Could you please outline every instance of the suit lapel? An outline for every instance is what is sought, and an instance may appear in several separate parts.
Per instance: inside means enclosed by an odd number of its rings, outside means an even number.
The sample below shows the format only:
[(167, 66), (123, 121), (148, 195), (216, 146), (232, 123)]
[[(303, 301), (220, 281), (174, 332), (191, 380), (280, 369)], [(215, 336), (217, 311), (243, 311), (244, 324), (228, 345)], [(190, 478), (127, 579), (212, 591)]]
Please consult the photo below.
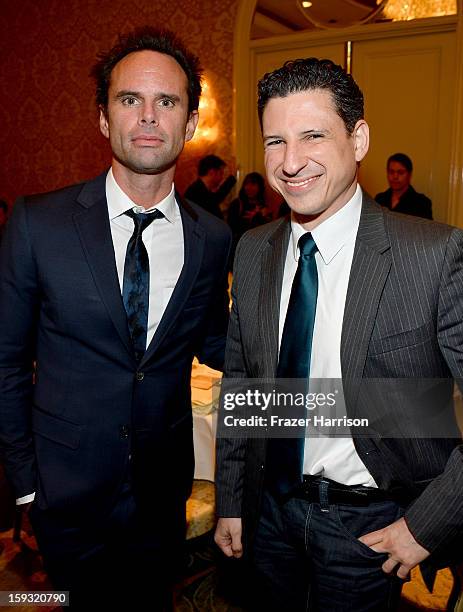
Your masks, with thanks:
[(347, 293), (344, 313), (341, 343), (341, 363), (343, 379), (360, 379), (363, 375), (369, 344), (377, 313), (382, 292), (391, 267), (390, 244), (385, 230), (383, 213), (379, 206), (364, 194), (360, 221), (354, 253)]
[(259, 299), (259, 317), (260, 335), (262, 346), (262, 356), (264, 360), (264, 377), (275, 377), (278, 360), (278, 344), (280, 301), (284, 268), (291, 228), (288, 216), (277, 227), (273, 234), (269, 237), (267, 246), (262, 254), (261, 277)]
[(179, 205), (182, 220), (184, 241), (184, 262), (181, 273), (175, 287), (170, 300), (153, 337), (142, 360), (141, 365), (151, 358), (162, 342), (165, 336), (182, 310), (196, 280), (202, 262), (205, 240), (205, 230), (198, 222), (198, 217), (194, 210), (176, 194), (176, 200)]
[[(381, 295), (391, 267), (390, 248), (389, 242), (384, 226), (383, 213), (379, 206), (364, 194), (362, 209), (349, 282), (344, 313), (341, 346), (341, 361), (343, 378), (361, 378), (364, 370), (368, 347), (375, 321)], [(290, 222), (288, 217), (280, 224), (269, 238), (267, 246), (262, 255), (261, 276), (259, 299), (259, 318), (260, 334), (265, 364), (265, 376), (275, 376), (278, 359), (278, 341), (280, 301), (285, 260), (290, 236)]]
[[(116, 329), (133, 360), (135, 360), (118, 278), (105, 193), (106, 172), (93, 180), (85, 184), (78, 198), (79, 204), (84, 208), (74, 215), (74, 221), (92, 274), (101, 296)], [(205, 232), (197, 221), (198, 217), (192, 208), (176, 194), (176, 199), (179, 204), (182, 220), (184, 240), (184, 264), (179, 278), (171, 298), (157, 329), (140, 365), (146, 362), (160, 345), (187, 300), (199, 272), (204, 250)]]
[(116, 329), (129, 354), (134, 359), (133, 350), (127, 323), (126, 315), (122, 300), (115, 259), (114, 249), (111, 234), (105, 190), (106, 173), (85, 184), (78, 198), (78, 202), (84, 208), (73, 216), (74, 221), (91, 271), (98, 290)]

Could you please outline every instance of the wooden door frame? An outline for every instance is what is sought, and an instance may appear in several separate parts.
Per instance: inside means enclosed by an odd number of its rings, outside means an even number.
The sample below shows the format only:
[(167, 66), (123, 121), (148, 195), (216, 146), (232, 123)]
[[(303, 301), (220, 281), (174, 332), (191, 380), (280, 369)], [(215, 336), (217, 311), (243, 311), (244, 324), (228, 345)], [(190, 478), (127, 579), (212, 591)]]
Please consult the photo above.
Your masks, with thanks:
[(250, 40), (251, 26), (257, 0), (240, 0), (235, 28), (233, 73), (234, 81), (234, 114), (233, 141), (240, 178), (253, 170), (253, 146), (251, 129), (253, 116), (256, 112), (256, 83), (252, 83), (256, 54), (263, 51), (290, 49), (297, 50), (307, 46), (308, 39), (315, 44), (334, 44), (350, 40), (355, 41), (376, 39), (379, 34), (382, 38), (451, 31), (456, 31), (456, 43), (457, 47), (455, 83), (454, 118), (449, 183), (448, 223), (463, 228), (463, 0), (458, 0), (458, 15), (445, 17), (392, 23), (364, 25), (340, 30), (319, 31), (311, 33), (309, 39), (307, 33), (299, 33), (255, 40)]

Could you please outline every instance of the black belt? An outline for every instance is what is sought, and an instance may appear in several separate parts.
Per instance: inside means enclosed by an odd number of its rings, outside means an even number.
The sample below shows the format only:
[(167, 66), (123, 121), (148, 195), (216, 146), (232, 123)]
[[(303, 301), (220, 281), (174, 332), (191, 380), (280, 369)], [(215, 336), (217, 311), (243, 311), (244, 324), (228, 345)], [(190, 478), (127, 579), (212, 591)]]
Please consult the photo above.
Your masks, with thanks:
[(340, 504), (362, 506), (367, 506), (373, 503), (388, 501), (394, 501), (400, 504), (400, 496), (395, 493), (391, 493), (379, 489), (361, 486), (347, 486), (329, 479), (318, 476), (304, 476), (303, 483), (293, 490), (288, 497), (295, 497), (313, 503), (323, 503), (321, 497), (322, 483), (328, 483), (323, 486), (328, 504)]

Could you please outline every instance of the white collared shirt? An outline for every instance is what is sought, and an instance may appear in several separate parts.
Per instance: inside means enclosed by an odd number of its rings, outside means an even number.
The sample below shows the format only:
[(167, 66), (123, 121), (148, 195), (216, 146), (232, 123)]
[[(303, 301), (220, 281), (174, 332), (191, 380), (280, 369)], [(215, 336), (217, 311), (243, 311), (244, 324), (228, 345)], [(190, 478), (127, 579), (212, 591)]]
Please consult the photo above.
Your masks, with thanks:
[[(315, 255), (318, 275), (318, 294), (311, 355), (310, 377), (317, 379), (342, 379), (340, 348), (345, 303), (355, 244), (360, 218), (362, 202), (362, 192), (358, 184), (356, 192), (346, 205), (319, 225), (311, 232), (318, 249)], [(347, 485), (378, 486), (355, 450), (352, 438), (307, 437), (305, 443), (303, 472), (310, 475), (321, 474), (328, 478)], [(297, 268), (299, 256), (298, 240), (307, 231), (292, 218), (291, 223), (291, 234), (285, 263), (280, 305), (279, 342), (280, 344), (293, 281)]]
[(110, 168), (106, 180), (106, 193), (112, 238), (120, 287), (122, 294), (125, 258), (128, 243), (134, 231), (134, 221), (123, 213), (129, 209), (148, 214), (156, 209), (164, 213), (164, 218), (157, 219), (153, 222), (143, 231), (142, 238), (149, 257), (150, 273), (149, 307), (147, 337), (147, 347), (151, 341), (162, 317), (178, 280), (184, 263), (184, 245), (183, 226), (180, 211), (176, 201), (173, 186), (168, 196), (151, 208), (145, 209), (136, 205), (118, 185)]

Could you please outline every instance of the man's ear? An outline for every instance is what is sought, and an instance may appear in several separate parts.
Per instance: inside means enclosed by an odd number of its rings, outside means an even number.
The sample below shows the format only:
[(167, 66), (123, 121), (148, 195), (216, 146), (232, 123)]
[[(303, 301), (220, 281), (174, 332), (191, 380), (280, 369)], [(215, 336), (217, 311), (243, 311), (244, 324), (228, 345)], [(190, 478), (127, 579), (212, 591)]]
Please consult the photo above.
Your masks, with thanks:
[(99, 108), (99, 124), (101, 133), (107, 138), (109, 139), (109, 125), (107, 113), (107, 109), (102, 105), (100, 105)]
[(186, 126), (185, 133), (185, 142), (189, 141), (192, 139), (199, 121), (199, 114), (197, 110), (195, 110), (190, 113)]
[(367, 123), (362, 119), (357, 122), (352, 133), (354, 144), (355, 159), (358, 163), (363, 159), (368, 151), (369, 147), (369, 127)]

